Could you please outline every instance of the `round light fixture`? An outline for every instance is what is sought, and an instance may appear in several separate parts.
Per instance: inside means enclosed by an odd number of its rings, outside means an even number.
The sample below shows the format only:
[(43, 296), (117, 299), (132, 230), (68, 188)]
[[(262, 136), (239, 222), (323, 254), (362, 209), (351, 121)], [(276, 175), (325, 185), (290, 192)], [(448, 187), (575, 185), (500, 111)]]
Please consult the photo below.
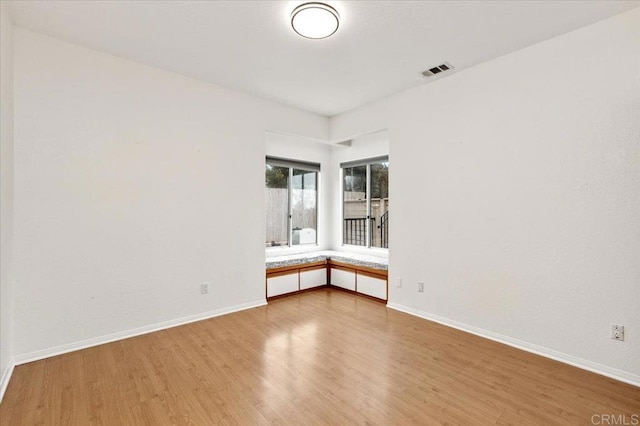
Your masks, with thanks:
[(300, 5), (294, 9), (291, 15), (291, 24), (295, 32), (304, 37), (312, 39), (321, 39), (329, 37), (336, 32), (339, 26), (339, 15), (337, 11), (327, 4), (316, 2), (311, 2)]

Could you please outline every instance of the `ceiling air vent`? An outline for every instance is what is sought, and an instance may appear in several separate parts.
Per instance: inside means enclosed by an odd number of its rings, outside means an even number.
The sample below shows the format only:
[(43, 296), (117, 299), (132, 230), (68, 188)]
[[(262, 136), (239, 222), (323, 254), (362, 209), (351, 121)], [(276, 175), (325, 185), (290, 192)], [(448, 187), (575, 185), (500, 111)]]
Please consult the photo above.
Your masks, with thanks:
[(443, 72), (444, 72), (454, 68), (453, 67), (450, 63), (446, 62), (445, 63), (431, 68), (422, 72), (423, 77), (430, 77)]

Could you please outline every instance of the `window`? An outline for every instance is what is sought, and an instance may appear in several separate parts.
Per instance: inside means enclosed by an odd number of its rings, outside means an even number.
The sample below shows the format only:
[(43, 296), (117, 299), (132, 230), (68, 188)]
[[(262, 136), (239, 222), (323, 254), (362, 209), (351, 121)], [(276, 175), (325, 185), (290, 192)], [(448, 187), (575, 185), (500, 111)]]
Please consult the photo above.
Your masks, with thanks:
[(343, 179), (343, 244), (371, 247), (388, 248), (389, 214), (388, 179), (389, 165), (388, 156), (350, 162), (341, 164)]
[(266, 233), (266, 247), (283, 246), (290, 246), (317, 243), (317, 205), (319, 164), (283, 159), (268, 156), (266, 160), (265, 179)]

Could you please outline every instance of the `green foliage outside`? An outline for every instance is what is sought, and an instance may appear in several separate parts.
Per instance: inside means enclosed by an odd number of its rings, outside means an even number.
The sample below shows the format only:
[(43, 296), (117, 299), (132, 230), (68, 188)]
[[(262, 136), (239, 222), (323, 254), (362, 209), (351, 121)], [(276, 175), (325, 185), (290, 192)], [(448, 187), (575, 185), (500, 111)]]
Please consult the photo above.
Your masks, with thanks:
[(265, 183), (267, 188), (282, 188), (286, 189), (288, 187), (288, 183), (287, 185), (289, 173), (288, 168), (284, 167), (275, 166), (267, 165), (266, 170), (265, 177), (266, 181)]

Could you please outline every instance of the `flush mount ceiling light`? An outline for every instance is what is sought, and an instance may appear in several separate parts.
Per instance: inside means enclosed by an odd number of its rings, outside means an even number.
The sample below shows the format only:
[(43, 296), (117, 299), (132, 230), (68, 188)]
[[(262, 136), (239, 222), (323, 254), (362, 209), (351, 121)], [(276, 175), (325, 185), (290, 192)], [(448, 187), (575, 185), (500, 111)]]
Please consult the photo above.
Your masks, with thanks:
[(337, 11), (327, 4), (316, 2), (311, 2), (300, 5), (294, 9), (291, 15), (291, 24), (295, 32), (306, 38), (315, 39), (321, 39), (329, 37), (336, 32), (339, 26), (339, 15)]

